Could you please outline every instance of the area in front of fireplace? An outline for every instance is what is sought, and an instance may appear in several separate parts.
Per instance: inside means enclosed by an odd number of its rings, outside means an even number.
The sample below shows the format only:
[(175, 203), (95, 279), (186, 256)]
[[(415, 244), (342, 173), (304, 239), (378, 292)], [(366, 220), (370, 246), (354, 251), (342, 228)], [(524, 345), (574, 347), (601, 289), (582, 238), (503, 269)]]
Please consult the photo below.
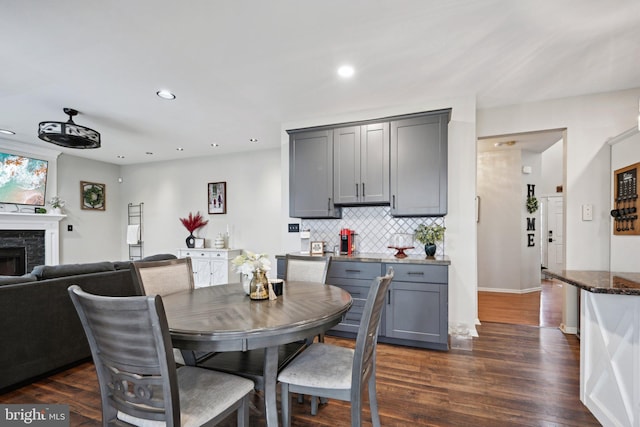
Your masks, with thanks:
[(44, 230), (0, 230), (0, 275), (20, 275), (32, 271), (35, 266), (45, 264), (45, 234)]

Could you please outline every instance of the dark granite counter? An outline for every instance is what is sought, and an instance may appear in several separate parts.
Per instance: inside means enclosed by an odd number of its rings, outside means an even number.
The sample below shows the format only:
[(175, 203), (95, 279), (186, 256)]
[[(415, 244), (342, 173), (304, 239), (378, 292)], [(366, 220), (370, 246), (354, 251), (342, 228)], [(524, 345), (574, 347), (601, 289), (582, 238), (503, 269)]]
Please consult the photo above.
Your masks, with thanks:
[(602, 271), (570, 270), (555, 271), (547, 270), (543, 270), (543, 274), (578, 287), (587, 291), (594, 293), (616, 294), (623, 295), (640, 295), (640, 273), (629, 273)]
[[(431, 264), (442, 265), (450, 265), (451, 263), (448, 256), (437, 256), (434, 258), (427, 258), (423, 255), (410, 255), (405, 258), (397, 258), (391, 253), (361, 253), (350, 256), (342, 255), (334, 255), (326, 252), (325, 255), (330, 255), (333, 260), (340, 261), (366, 262), (389, 263)], [(275, 259), (284, 259), (286, 255), (277, 255)], [(299, 253), (290, 253), (293, 255), (302, 255)]]

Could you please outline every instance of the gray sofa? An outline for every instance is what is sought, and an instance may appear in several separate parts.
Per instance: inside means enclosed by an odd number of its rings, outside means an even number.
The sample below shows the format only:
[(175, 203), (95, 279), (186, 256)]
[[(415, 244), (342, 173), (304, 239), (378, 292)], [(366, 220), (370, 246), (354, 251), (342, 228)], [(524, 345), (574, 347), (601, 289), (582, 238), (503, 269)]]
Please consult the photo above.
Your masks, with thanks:
[[(76, 284), (88, 292), (107, 296), (124, 296), (137, 295), (139, 291), (128, 261), (120, 262), (105, 262), (51, 266), (38, 266), (29, 274), (17, 277), (0, 277), (0, 392), (8, 390), (90, 358), (90, 349), (80, 322), (67, 291), (69, 285)], [(146, 258), (142, 261), (177, 258), (169, 253)]]

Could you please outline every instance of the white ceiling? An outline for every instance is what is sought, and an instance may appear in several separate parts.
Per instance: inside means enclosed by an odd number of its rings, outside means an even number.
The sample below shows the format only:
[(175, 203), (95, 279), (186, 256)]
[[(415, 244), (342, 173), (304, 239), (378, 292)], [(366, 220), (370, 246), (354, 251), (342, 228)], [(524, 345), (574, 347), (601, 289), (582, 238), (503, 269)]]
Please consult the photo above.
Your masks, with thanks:
[(542, 153), (558, 142), (562, 140), (564, 129), (553, 129), (547, 130), (514, 134), (510, 134), (490, 137), (478, 138), (478, 152), (505, 150), (521, 150)]
[[(102, 148), (95, 150), (62, 150), (75, 155), (120, 164), (127, 164), (273, 147), (280, 145), (280, 123), (420, 103), (433, 98), (476, 95), (479, 108), (640, 87), (640, 1), (636, 0), (366, 0), (225, 0), (100, 0), (0, 0), (0, 128), (14, 130), (15, 136), (0, 136), (1, 140), (58, 148), (37, 139), (37, 123), (46, 120), (64, 121), (63, 106), (80, 110), (75, 122), (95, 129), (102, 133)], [(336, 77), (337, 66), (351, 62), (357, 74), (347, 82)], [(161, 100), (154, 93), (164, 87), (177, 94), (175, 101)], [(259, 144), (249, 144), (249, 138), (259, 138)]]

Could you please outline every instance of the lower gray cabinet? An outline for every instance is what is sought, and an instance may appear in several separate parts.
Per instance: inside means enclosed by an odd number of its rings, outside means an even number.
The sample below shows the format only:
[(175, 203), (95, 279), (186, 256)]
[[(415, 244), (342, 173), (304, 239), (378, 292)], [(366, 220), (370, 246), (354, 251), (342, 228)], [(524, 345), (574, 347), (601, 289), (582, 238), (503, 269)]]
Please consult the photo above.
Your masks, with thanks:
[(353, 305), (341, 323), (334, 327), (328, 334), (352, 338), (356, 336), (371, 283), (374, 278), (385, 273), (388, 267), (394, 267), (394, 278), (389, 289), (379, 331), (379, 342), (443, 350), (448, 350), (448, 265), (363, 262), (333, 260), (328, 273), (328, 283), (346, 289), (353, 297)]
[(384, 338), (378, 339), (383, 342), (421, 346), (425, 343), (429, 343), (428, 348), (448, 350), (448, 265), (391, 264), (386, 264), (385, 268), (390, 265), (394, 268), (395, 274), (389, 290), (385, 310), (385, 325)]

